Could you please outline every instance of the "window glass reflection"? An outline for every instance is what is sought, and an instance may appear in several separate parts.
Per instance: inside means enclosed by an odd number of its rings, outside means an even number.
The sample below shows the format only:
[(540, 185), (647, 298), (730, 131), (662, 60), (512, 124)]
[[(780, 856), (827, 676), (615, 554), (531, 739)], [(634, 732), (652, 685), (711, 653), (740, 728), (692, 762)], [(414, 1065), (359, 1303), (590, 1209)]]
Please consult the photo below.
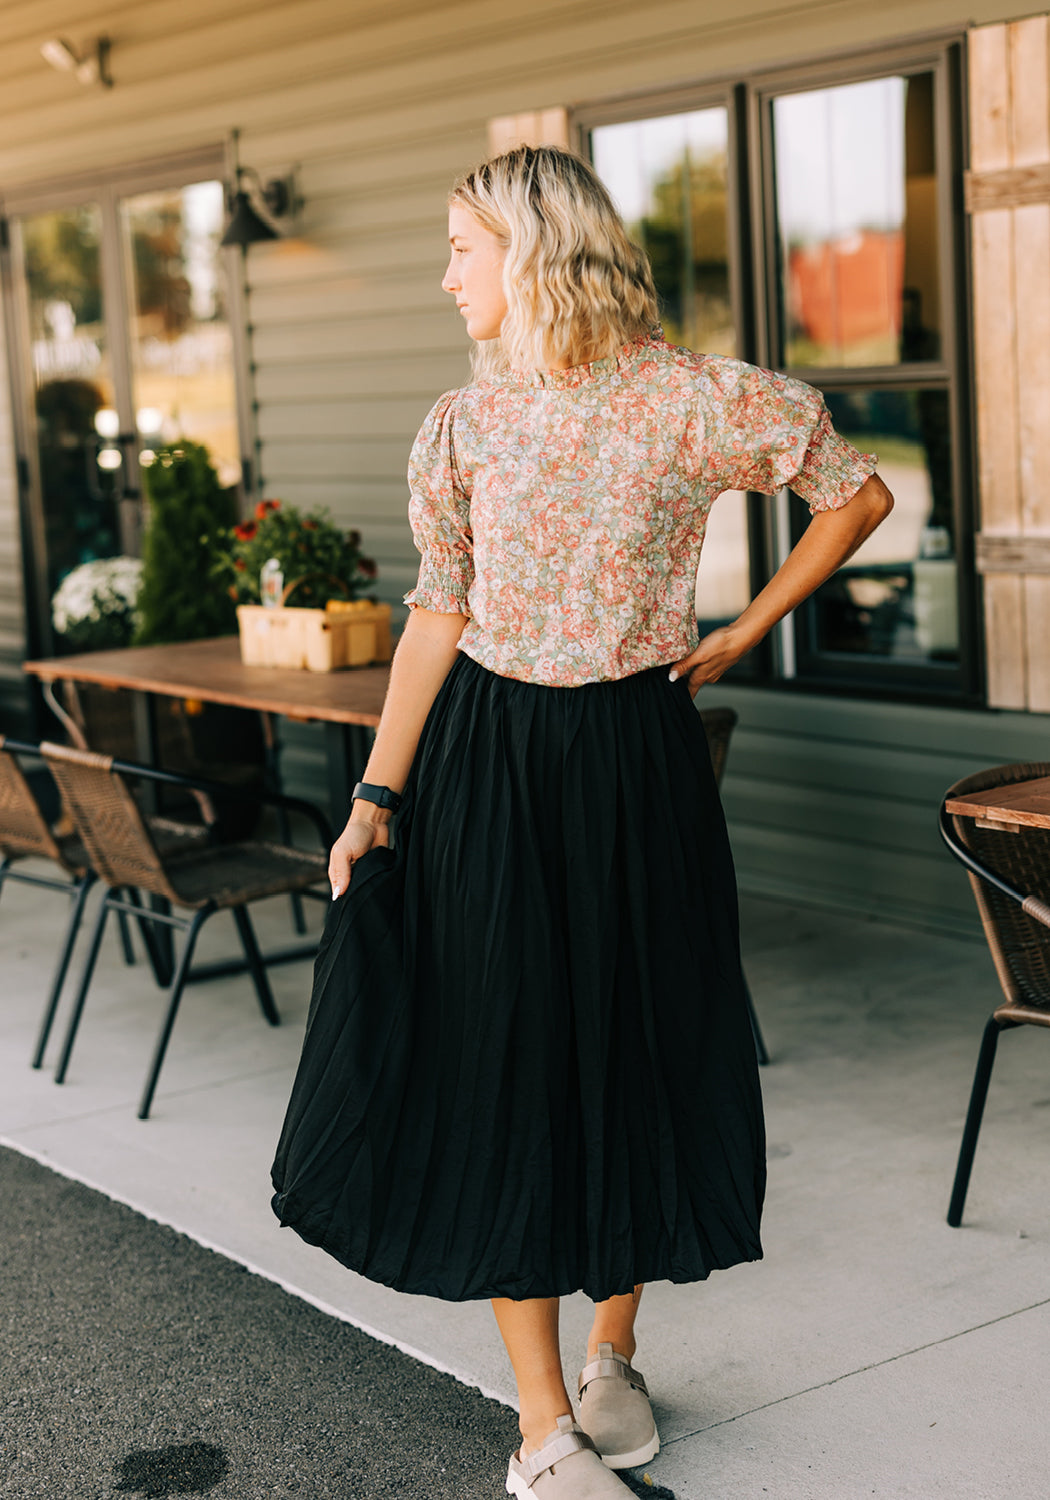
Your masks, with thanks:
[(805, 612), (811, 646), (817, 651), (866, 655), (913, 662), (954, 662), (958, 660), (958, 626), (948, 396), (945, 390), (829, 393), (826, 398), (837, 429), (860, 449), (879, 454), (879, 473), (895, 496), (894, 511), (852, 557), (813, 597)]
[(787, 366), (895, 365), (906, 361), (939, 359), (941, 350), (935, 162), (934, 75), (928, 72), (782, 96), (773, 102), (776, 209), (780, 262), (783, 359)]
[(102, 213), (96, 203), (25, 216), (21, 221), (35, 396), (35, 415), (43, 512), (48, 590), (53, 592), (63, 577), (80, 564), (120, 552), (116, 497), (121, 454), (98, 425), (100, 414), (112, 411), (114, 397), (101, 284)]
[(722, 494), (713, 505), (708, 518), (696, 589), (696, 613), (702, 633), (735, 620), (751, 601), (747, 504), (743, 492), (730, 491)]
[(139, 441), (145, 451), (184, 435), (206, 445), (224, 486), (236, 484), (241, 476), (231, 332), (227, 317), (219, 244), (223, 223), (223, 190), (221, 182), (209, 181), (171, 190), (144, 193), (122, 201), (122, 216), (132, 282), (130, 321), (134, 400)]
[(665, 333), (670, 341), (698, 351), (732, 355), (737, 351), (730, 295), (728, 253), (728, 126), (726, 109), (720, 107), (597, 127), (591, 136), (594, 167), (612, 194), (633, 238), (647, 250), (653, 267)]

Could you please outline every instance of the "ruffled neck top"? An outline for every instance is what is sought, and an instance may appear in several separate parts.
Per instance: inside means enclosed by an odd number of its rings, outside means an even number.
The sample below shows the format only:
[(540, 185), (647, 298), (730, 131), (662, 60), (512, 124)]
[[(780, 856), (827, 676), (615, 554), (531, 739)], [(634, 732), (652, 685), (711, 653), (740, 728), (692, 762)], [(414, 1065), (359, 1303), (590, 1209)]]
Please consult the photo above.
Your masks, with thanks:
[(728, 489), (772, 494), (789, 484), (815, 511), (844, 506), (875, 469), (876, 457), (862, 454), (835, 432), (821, 394), (802, 382), (725, 357), (701, 355), (668, 344), (657, 331), (604, 358), (564, 370), (513, 372), (442, 395), (421, 427), (409, 460), (410, 520), (421, 561), (417, 586), (404, 597), (409, 606), (469, 616), (458, 645), (479, 664), (501, 675), (558, 688), (614, 679), (682, 658), (697, 644), (696, 577), (710, 506)]

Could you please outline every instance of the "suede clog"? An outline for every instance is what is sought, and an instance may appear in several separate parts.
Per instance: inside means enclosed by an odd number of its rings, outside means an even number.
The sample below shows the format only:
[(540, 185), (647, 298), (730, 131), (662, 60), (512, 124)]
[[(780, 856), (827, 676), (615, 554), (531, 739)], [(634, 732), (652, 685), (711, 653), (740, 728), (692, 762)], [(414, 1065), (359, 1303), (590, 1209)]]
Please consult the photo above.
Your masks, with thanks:
[(659, 1439), (644, 1379), (631, 1365), (627, 1358), (614, 1352), (612, 1343), (601, 1343), (598, 1349), (598, 1355), (585, 1366), (579, 1377), (580, 1409), (579, 1424), (592, 1440), (604, 1463), (609, 1469), (626, 1469), (648, 1462), (659, 1450)]
[(511, 1457), (506, 1484), (507, 1493), (521, 1500), (624, 1500), (633, 1493), (604, 1465), (589, 1436), (578, 1427), (571, 1415), (558, 1418), (556, 1430), (549, 1434), (540, 1448), (523, 1458)]

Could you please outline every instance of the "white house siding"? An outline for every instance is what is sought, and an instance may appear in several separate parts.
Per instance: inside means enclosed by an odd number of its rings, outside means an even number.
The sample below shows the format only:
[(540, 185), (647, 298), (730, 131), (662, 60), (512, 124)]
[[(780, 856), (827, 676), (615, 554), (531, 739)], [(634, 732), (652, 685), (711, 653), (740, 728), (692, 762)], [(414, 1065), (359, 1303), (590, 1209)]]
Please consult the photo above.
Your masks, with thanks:
[[(359, 525), (381, 566), (382, 593), (395, 600), (413, 580), (416, 559), (405, 519), (404, 464), (417, 424), (438, 394), (467, 376), (465, 337), (454, 307), (438, 287), (445, 259), (444, 201), (454, 174), (485, 151), (489, 118), (693, 82), (999, 19), (1016, 13), (1012, 0), (981, 0), (961, 12), (954, 0), (899, 0), (878, 6), (783, 0), (619, 0), (598, 6), (591, 0), (464, 0), (457, 4), (341, 3), (337, 0), (130, 0), (105, 7), (82, 0), (32, 0), (0, 7), (0, 190), (217, 141), (239, 127), (241, 160), (267, 177), (295, 167), (305, 205), (292, 240), (253, 247), (246, 264), (265, 493), (301, 503), (325, 502), (341, 520)], [(42, 62), (38, 43), (55, 34), (82, 44), (102, 32), (112, 37), (113, 90), (86, 89)], [(770, 773), (752, 771), (753, 794), (734, 793), (734, 814), (749, 849), (766, 837), (777, 850), (794, 836), (768, 793)], [(0, 548), (14, 544), (14, 475), (6, 385), (0, 398)], [(16, 597), (12, 554), (1, 552), (0, 653), (10, 665), (19, 645), (6, 631)], [(840, 808), (820, 837), (841, 845)], [(894, 720), (905, 747), (909, 720), (904, 710)], [(799, 856), (812, 863), (820, 853), (797, 839)]]

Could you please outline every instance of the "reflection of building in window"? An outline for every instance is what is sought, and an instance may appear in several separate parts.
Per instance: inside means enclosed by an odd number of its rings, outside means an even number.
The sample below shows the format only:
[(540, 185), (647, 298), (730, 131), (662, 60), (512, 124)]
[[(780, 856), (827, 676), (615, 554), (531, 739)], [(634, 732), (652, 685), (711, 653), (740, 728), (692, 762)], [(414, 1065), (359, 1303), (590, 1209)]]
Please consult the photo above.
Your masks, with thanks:
[(940, 358), (940, 299), (936, 188), (936, 151), (933, 74), (925, 72), (782, 96), (774, 102), (777, 212), (781, 243), (786, 360), (792, 366), (894, 365), (907, 360)]
[(904, 258), (904, 237), (902, 231), (865, 229), (833, 241), (791, 247), (788, 257), (788, 302), (791, 325), (788, 336), (794, 344), (803, 339), (822, 352), (854, 346), (869, 346), (871, 363), (882, 363), (895, 357), (901, 334)]

